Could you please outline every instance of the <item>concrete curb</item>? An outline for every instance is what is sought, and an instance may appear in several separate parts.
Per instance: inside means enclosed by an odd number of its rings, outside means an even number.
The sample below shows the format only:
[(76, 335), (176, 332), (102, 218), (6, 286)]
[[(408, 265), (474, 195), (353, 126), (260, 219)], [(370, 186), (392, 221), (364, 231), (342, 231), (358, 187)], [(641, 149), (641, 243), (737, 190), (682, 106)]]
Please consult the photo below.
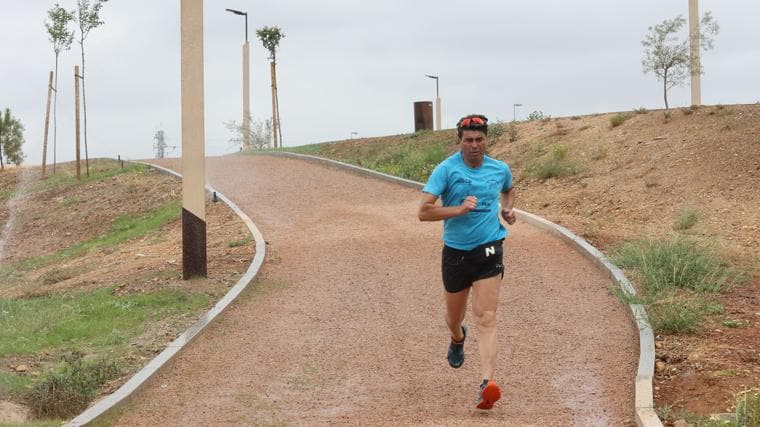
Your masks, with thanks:
[[(226, 204), (241, 218), (248, 228), (255, 241), (256, 253), (246, 272), (239, 280), (216, 305), (207, 312), (194, 324), (167, 346), (164, 350), (117, 390), (104, 398), (64, 425), (69, 427), (86, 425), (97, 421), (128, 400), (164, 366), (170, 361), (207, 327), (214, 319), (228, 307), (253, 280), (263, 263), (265, 256), (265, 241), (261, 233), (251, 219), (231, 201), (223, 195), (217, 192), (210, 186), (206, 186), (206, 190), (213, 193)], [(180, 174), (166, 168), (142, 162), (132, 162), (146, 165), (181, 178)]]
[[(628, 304), (639, 332), (640, 350), (639, 362), (635, 384), (635, 408), (637, 425), (643, 427), (659, 427), (663, 426), (654, 409), (652, 385), (654, 370), (655, 358), (654, 335), (643, 306), (636, 304)], [(622, 271), (608, 260), (600, 251), (566, 228), (531, 213), (515, 209), (518, 218), (534, 226), (552, 233), (579, 250), (582, 254), (595, 263), (616, 284), (626, 293), (635, 295), (635, 290)], [(332, 160), (314, 156), (292, 153), (280, 152), (278, 153), (263, 153), (255, 155), (272, 155), (293, 158), (323, 164), (357, 173), (361, 175), (377, 178), (417, 189), (422, 189), (424, 185), (420, 183), (352, 165)]]

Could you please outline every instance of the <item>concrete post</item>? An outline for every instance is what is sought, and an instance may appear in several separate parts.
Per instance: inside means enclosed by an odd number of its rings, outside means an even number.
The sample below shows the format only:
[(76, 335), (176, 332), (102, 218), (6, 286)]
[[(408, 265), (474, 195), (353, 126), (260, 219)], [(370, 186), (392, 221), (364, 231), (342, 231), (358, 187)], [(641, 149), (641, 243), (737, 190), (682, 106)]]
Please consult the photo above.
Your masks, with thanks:
[(42, 168), (41, 176), (44, 178), (46, 173), (46, 160), (48, 140), (49, 121), (51, 100), (53, 86), (53, 71), (50, 71), (49, 77), (48, 92), (45, 121), (44, 134), (43, 145)]
[(441, 130), (441, 101), (439, 97), (436, 97), (436, 107), (435, 105), (436, 111), (436, 122), (435, 129), (437, 130)]
[(77, 64), (74, 68), (75, 92), (75, 130), (76, 134), (75, 138), (76, 152), (76, 176), (79, 181), (80, 178), (80, 162), (81, 158), (80, 151), (80, 109), (79, 86), (80, 76), (79, 71), (79, 67)]
[(203, 0), (181, 0), (181, 97), (182, 111), (181, 115), (182, 139), (182, 170), (183, 174), (182, 189), (183, 279), (187, 280), (194, 276), (207, 276), (206, 232), (205, 211), (205, 160), (204, 137), (204, 79), (203, 56)]
[(250, 132), (250, 98), (249, 89), (250, 85), (249, 78), (249, 43), (247, 40), (243, 46), (243, 133), (244, 131), (243, 139), (244, 149), (251, 149)]
[(691, 72), (691, 105), (701, 106), (701, 73), (700, 50), (700, 32), (699, 25), (698, 0), (689, 0), (689, 16), (690, 38)]

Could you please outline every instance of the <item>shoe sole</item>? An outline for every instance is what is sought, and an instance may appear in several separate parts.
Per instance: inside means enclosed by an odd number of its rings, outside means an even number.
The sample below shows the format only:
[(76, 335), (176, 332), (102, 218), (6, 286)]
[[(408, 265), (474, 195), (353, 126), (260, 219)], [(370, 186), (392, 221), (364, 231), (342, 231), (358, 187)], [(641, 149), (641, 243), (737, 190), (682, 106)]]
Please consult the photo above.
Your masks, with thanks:
[(478, 409), (486, 410), (490, 410), (493, 406), (495, 402), (499, 400), (501, 396), (501, 392), (499, 386), (493, 381), (489, 381), (486, 386), (481, 392), (481, 399), (477, 406)]

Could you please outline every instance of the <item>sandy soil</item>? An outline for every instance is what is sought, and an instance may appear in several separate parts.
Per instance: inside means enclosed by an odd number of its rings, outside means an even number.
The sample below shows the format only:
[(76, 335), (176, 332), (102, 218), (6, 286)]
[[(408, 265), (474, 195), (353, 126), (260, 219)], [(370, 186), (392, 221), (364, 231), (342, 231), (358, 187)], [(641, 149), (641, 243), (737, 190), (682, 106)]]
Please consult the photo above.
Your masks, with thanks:
[(410, 425), (532, 424), (537, 425), (633, 425), (633, 385), (638, 352), (637, 334), (627, 309), (608, 293), (609, 281), (578, 253), (551, 236), (520, 222), (512, 227), (504, 249), (507, 268), (499, 311), (501, 351), (496, 375), (505, 392), (503, 400), (490, 413), (474, 410), (479, 374), (476, 331), (468, 338), (466, 363), (459, 371), (449, 368), (445, 359), (448, 337), (444, 322), (439, 267), (441, 223), (421, 223), (416, 219), (419, 191), (304, 162), (268, 156), (235, 156), (207, 160), (208, 180), (252, 217), (267, 240), (267, 260), (256, 281), (228, 311), (135, 398), (116, 421), (117, 425), (333, 424)]

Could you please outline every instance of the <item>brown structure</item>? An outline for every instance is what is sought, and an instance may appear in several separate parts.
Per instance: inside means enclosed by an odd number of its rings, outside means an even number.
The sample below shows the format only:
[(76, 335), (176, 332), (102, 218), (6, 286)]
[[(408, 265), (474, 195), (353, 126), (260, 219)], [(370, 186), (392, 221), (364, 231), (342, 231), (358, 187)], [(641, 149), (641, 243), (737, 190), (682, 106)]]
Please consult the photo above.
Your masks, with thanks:
[(423, 130), (433, 130), (433, 106), (432, 102), (428, 101), (420, 101), (414, 103), (414, 114), (415, 132)]
[(194, 276), (207, 277), (206, 227), (205, 216), (205, 160), (204, 137), (204, 80), (203, 57), (203, 0), (181, 0), (181, 95), (182, 111), (181, 115), (182, 139), (182, 166), (183, 178), (182, 182), (183, 276), (186, 280)]
[(49, 121), (51, 100), (53, 85), (53, 71), (50, 71), (49, 77), (48, 92), (46, 110), (45, 123), (43, 145), (42, 166), (42, 170), (41, 175), (44, 179), (46, 172), (46, 165), (47, 145), (48, 141)]
[(80, 150), (80, 114), (79, 79), (80, 81), (79, 67), (77, 64), (74, 68), (75, 94), (75, 130), (76, 134), (75, 138), (76, 146), (76, 176), (79, 181), (80, 178), (80, 163), (81, 159)]

